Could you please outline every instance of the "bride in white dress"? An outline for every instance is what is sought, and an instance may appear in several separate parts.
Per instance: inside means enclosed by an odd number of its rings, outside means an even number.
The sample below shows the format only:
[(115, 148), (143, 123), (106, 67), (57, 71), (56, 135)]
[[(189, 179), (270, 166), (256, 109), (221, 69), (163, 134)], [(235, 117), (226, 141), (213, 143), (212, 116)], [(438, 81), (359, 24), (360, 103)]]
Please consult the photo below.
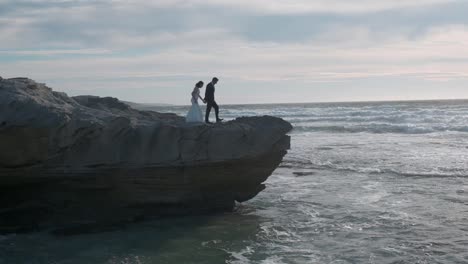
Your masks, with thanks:
[(198, 99), (200, 99), (204, 102), (205, 102), (203, 98), (200, 95), (200, 88), (202, 88), (204, 84), (201, 80), (195, 86), (193, 91), (191, 95), (192, 95), (191, 101), (192, 105), (186, 117), (186, 122), (193, 123), (203, 123), (203, 116), (201, 108), (198, 103)]

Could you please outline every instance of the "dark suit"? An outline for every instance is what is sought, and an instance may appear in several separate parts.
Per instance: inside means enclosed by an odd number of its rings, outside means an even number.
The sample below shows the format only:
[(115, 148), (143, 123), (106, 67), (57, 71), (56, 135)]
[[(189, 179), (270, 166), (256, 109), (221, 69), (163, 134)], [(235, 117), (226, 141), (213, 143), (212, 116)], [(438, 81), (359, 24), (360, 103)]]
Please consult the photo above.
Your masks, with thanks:
[(216, 119), (218, 122), (219, 118), (219, 107), (216, 102), (215, 99), (215, 87), (211, 81), (206, 87), (205, 96), (204, 100), (205, 99), (207, 103), (206, 113), (205, 117), (205, 121), (208, 122), (209, 120), (209, 116), (211, 111), (211, 107), (215, 109)]

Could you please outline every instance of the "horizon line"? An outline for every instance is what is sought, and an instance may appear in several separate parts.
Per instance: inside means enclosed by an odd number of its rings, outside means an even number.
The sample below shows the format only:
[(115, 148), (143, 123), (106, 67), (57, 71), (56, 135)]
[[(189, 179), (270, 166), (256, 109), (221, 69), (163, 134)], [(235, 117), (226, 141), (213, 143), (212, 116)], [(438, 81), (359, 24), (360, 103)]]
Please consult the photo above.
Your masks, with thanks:
[[(265, 103), (237, 103), (219, 104), (222, 105), (228, 106), (241, 105), (282, 105), (305, 104), (332, 104), (355, 103), (384, 103), (407, 102), (420, 102), (443, 101), (468, 101), (468, 98), (464, 98), (450, 99), (444, 98), (446, 99), (414, 99), (392, 100), (362, 100), (340, 101), (325, 101), (299, 102)], [(167, 107), (169, 106), (176, 107), (191, 106), (188, 104), (181, 104), (159, 103), (145, 103), (133, 102), (133, 103), (150, 106), (151, 105), (154, 107)]]

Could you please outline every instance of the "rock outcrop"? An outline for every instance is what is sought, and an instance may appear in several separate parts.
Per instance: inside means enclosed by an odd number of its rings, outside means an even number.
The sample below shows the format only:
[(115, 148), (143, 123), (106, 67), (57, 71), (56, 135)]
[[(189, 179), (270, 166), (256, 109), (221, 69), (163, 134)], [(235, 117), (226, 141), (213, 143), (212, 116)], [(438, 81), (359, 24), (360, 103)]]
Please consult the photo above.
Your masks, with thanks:
[(173, 114), (137, 110), (114, 98), (86, 96), (70, 97), (26, 78), (0, 79), (0, 233), (74, 224), (131, 221), (153, 216), (208, 212), (233, 208), (235, 201), (242, 202), (252, 198), (265, 187), (263, 183), (278, 166), (289, 147), (289, 137), (285, 134), (292, 129), (291, 125), (282, 119), (267, 116), (259, 117), (244, 117), (217, 125), (193, 125), (185, 123), (184, 118)]

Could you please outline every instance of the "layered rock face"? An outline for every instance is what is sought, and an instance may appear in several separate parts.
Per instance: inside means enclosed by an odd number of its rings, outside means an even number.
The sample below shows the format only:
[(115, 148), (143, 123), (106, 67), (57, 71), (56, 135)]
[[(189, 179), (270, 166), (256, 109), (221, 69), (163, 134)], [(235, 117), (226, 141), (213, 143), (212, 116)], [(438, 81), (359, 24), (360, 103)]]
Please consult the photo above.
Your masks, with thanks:
[(292, 129), (290, 124), (281, 119), (273, 117), (245, 117), (217, 125), (187, 124), (183, 117), (172, 114), (136, 110), (114, 98), (102, 98), (89, 96), (69, 97), (65, 94), (53, 91), (44, 85), (25, 78), (0, 79), (0, 232), (12, 232), (55, 226), (66, 226), (72, 224), (132, 221), (152, 216), (207, 212), (231, 209), (236, 201), (243, 202), (253, 197), (264, 188), (263, 183), (278, 166), (289, 147), (289, 137), (285, 134)]

